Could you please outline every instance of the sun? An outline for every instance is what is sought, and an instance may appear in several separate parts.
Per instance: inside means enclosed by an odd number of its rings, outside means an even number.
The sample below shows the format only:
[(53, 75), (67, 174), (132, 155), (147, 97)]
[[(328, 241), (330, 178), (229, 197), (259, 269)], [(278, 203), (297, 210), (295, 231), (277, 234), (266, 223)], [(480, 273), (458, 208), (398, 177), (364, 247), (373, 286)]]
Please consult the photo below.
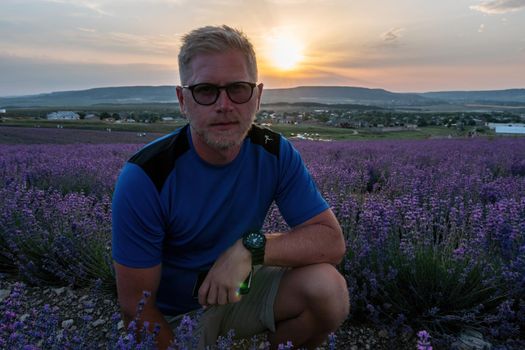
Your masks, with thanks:
[(277, 35), (269, 38), (269, 57), (272, 65), (281, 70), (292, 70), (304, 59), (303, 52), (303, 48), (300, 42), (294, 37), (290, 35)]

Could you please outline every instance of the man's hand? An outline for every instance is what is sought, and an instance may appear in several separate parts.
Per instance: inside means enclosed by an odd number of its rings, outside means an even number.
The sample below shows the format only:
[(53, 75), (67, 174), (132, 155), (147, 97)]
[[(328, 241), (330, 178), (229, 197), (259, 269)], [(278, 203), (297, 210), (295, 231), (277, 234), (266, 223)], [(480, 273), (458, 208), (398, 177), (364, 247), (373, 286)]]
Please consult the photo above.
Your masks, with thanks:
[(235, 244), (222, 253), (209, 271), (199, 290), (198, 295), (199, 303), (204, 306), (219, 305), (224, 305), (228, 303), (234, 303), (240, 301), (239, 288), (241, 284), (249, 274), (251, 270), (251, 253), (242, 245), (242, 240), (238, 240)]
[[(162, 265), (159, 265), (149, 268), (129, 268), (114, 261), (114, 268), (115, 266), (118, 299), (126, 328), (129, 324), (129, 322), (136, 318), (137, 306), (143, 295), (143, 291), (150, 291), (151, 295), (144, 306), (138, 322), (137, 329), (140, 330), (146, 320), (150, 325), (151, 332), (154, 324), (159, 324), (161, 328), (156, 339), (156, 344), (158, 349), (167, 349), (173, 338), (173, 333), (170, 326), (156, 305), (156, 296), (160, 281)], [(139, 331), (136, 336), (140, 336)]]

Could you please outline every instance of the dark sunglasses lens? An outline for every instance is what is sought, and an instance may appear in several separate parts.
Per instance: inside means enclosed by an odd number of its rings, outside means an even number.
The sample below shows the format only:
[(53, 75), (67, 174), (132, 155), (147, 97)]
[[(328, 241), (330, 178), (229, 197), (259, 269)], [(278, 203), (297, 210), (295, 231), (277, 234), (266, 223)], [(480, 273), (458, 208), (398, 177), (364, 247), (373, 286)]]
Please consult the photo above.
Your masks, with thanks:
[(213, 85), (209, 84), (199, 84), (194, 87), (192, 92), (195, 99), (198, 103), (206, 105), (213, 104), (216, 100), (219, 91), (217, 87)]
[(252, 95), (253, 89), (250, 84), (239, 82), (241, 83), (236, 83), (232, 84), (227, 87), (227, 92), (229, 96), (232, 101), (239, 104), (248, 102)]
[(219, 96), (221, 89), (225, 89), (230, 100), (238, 104), (242, 104), (248, 102), (251, 98), (253, 93), (254, 85), (246, 82), (236, 82), (228, 85), (224, 87), (220, 87), (212, 84), (198, 84), (191, 87), (192, 94), (196, 102), (203, 105), (210, 105), (216, 102)]

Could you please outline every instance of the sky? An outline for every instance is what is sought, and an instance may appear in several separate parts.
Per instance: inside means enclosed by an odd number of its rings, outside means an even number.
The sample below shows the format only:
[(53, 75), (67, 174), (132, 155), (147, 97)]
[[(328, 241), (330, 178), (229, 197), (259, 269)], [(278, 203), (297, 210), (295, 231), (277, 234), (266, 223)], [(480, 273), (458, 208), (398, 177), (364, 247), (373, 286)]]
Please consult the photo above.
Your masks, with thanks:
[(0, 97), (111, 86), (162, 85), (179, 85), (177, 58), (181, 36), (200, 26), (225, 24), (239, 29), (248, 35), (254, 44), (259, 64), (259, 80), (268, 88), (304, 86), (354, 86), (384, 89), (395, 92), (418, 92), (456, 90), (487, 90), (525, 87), (525, 0), (202, 0), (0, 0)]

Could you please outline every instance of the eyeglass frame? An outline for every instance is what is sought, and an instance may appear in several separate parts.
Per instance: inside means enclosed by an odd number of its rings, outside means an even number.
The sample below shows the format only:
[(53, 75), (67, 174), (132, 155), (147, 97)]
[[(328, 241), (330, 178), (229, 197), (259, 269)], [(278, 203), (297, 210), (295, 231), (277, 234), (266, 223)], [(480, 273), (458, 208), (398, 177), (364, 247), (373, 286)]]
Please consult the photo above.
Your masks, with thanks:
[[(200, 105), (206, 106), (210, 106), (216, 103), (220, 96), (221, 90), (225, 90), (226, 94), (230, 101), (236, 104), (243, 104), (248, 103), (253, 96), (253, 90), (257, 87), (257, 83), (248, 82), (244, 81), (238, 81), (223, 85), (218, 85), (210, 83), (201, 83), (190, 85), (184, 85), (180, 87), (182, 88), (189, 89), (195, 102)], [(248, 84), (251, 88), (251, 92), (249, 98), (244, 102), (239, 103), (233, 100), (228, 92), (228, 88), (233, 85), (239, 83)], [(194, 89), (201, 85), (208, 85), (213, 87), (217, 89), (217, 93), (215, 98), (213, 102), (206, 104), (199, 102), (195, 97), (194, 93)]]

